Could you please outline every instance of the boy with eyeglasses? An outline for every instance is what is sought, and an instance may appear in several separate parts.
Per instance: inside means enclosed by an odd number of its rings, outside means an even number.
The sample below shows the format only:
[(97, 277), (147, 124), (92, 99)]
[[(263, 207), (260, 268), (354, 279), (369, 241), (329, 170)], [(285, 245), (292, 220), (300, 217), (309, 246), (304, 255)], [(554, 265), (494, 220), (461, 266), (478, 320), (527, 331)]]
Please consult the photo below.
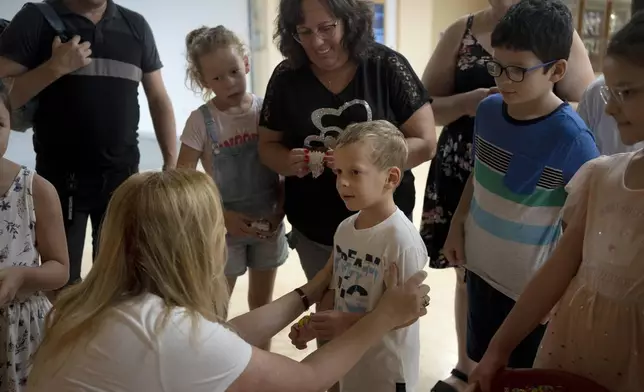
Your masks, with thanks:
[[(557, 0), (523, 0), (511, 7), (490, 36), (495, 58), (487, 64), (488, 71), (495, 79), (500, 92), (482, 101), (475, 116), (474, 149), (475, 165), (452, 221), (444, 252), (449, 262), (467, 267), (467, 285), (469, 304), (467, 343), (468, 356), (476, 362), (480, 361), (491, 339), (510, 311), (532, 275), (550, 255), (561, 233), (560, 213), (567, 195), (564, 187), (583, 164), (599, 155), (592, 135), (574, 109), (554, 94), (554, 85), (564, 77), (573, 37), (572, 15), (566, 5)], [(545, 328), (542, 324), (534, 330), (513, 352), (508, 367), (531, 368)]]

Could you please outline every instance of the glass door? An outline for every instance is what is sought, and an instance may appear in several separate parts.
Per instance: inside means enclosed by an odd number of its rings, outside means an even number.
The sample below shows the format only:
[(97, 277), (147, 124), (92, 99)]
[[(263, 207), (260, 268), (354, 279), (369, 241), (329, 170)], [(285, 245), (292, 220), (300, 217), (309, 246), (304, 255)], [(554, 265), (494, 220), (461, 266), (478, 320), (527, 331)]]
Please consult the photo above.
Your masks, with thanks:
[(621, 29), (628, 21), (631, 17), (631, 1), (621, 0), (623, 1), (611, 1), (610, 17), (610, 21), (609, 36), (610, 37), (617, 31)]
[(594, 70), (601, 73), (603, 58), (609, 41), (613, 34), (624, 26), (624, 25), (630, 18), (631, 0), (564, 0), (571, 10), (575, 19), (576, 28), (586, 48)]
[(608, 12), (607, 7), (610, 1), (602, 0), (587, 0), (580, 3), (584, 6), (581, 10), (581, 28), (580, 35), (588, 52), (591, 63), (595, 72), (600, 72), (606, 43), (607, 18)]

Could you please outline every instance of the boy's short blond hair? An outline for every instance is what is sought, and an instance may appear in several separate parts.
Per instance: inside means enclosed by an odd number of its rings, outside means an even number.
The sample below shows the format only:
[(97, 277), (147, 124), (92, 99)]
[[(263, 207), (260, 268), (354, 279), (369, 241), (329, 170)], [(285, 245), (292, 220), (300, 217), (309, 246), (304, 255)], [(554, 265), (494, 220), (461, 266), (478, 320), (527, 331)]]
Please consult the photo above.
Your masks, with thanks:
[(404, 136), (400, 130), (388, 121), (384, 120), (376, 120), (349, 125), (340, 136), (337, 141), (336, 148), (356, 143), (366, 142), (372, 148), (371, 157), (372, 163), (381, 170), (386, 170), (393, 167), (397, 167), (402, 171), (406, 165), (408, 153), (408, 147)]

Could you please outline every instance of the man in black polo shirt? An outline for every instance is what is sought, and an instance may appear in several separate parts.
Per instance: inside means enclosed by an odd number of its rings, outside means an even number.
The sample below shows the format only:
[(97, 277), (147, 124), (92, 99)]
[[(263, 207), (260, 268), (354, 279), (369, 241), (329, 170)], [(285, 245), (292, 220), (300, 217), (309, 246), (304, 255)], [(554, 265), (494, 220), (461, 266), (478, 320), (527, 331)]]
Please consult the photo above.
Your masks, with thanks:
[(143, 17), (108, 0), (52, 0), (51, 4), (64, 23), (67, 35), (75, 38), (63, 43), (36, 7), (23, 7), (0, 37), (0, 77), (15, 76), (11, 97), (12, 107), (20, 107), (36, 96), (39, 101), (34, 120), (34, 146), (36, 154), (36, 170), (56, 187), (59, 193), (65, 218), (70, 260), (70, 284), (80, 280), (81, 264), (87, 221), (91, 219), (94, 250), (96, 254), (99, 226), (111, 194), (127, 177), (138, 170), (139, 156), (137, 132), (139, 120), (138, 86), (142, 82), (147, 97), (156, 135), (162, 151), (165, 167), (174, 167), (176, 157), (176, 129), (172, 106), (159, 71), (162, 67), (151, 29)]

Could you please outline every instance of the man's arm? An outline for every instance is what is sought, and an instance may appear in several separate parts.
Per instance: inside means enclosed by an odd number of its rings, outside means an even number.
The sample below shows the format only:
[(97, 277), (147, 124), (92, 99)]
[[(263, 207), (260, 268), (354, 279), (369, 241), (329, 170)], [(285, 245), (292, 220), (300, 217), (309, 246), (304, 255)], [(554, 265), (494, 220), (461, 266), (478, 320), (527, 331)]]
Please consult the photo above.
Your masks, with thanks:
[(52, 67), (50, 62), (45, 63), (31, 71), (27, 71), (27, 68), (4, 57), (0, 57), (0, 74), (4, 77), (12, 77), (13, 81), (10, 96), (12, 107), (17, 108), (22, 107), (47, 87), (57, 80), (61, 75)]
[(11, 103), (14, 108), (21, 107), (61, 76), (89, 63), (91, 51), (88, 43), (79, 44), (80, 39), (76, 37), (67, 43), (62, 44), (59, 39), (54, 41), (51, 59), (41, 59), (42, 34), (47, 33), (47, 23), (41, 13), (34, 7), (25, 7), (17, 13), (12, 22), (0, 36), (0, 78), (12, 77)]
[(14, 78), (18, 76), (23, 74), (28, 71), (28, 68), (16, 62), (5, 57), (0, 56), (0, 78)]
[(143, 54), (141, 66), (144, 75), (142, 82), (147, 99), (155, 133), (160, 147), (164, 162), (163, 170), (176, 167), (177, 157), (178, 153), (177, 148), (177, 132), (175, 119), (172, 104), (163, 81), (161, 70), (163, 66), (156, 44), (153, 32), (149, 24), (141, 15), (137, 15), (140, 19), (141, 26), (143, 33)]
[(52, 57), (42, 64), (31, 71), (25, 72), (28, 68), (3, 57), (0, 63), (0, 75), (6, 72), (8, 76), (15, 76), (10, 97), (12, 106), (16, 108), (21, 107), (26, 104), (43, 90), (57, 80), (63, 76), (86, 66), (92, 62), (90, 56), (92, 52), (88, 42), (80, 43), (80, 36), (75, 36), (68, 42), (63, 44), (59, 37), (55, 37), (52, 46)]
[(143, 86), (148, 102), (150, 113), (153, 123), (155, 133), (163, 156), (164, 164), (164, 169), (173, 168), (176, 166), (177, 156), (177, 147), (176, 124), (172, 104), (164, 84), (160, 69), (143, 75)]

